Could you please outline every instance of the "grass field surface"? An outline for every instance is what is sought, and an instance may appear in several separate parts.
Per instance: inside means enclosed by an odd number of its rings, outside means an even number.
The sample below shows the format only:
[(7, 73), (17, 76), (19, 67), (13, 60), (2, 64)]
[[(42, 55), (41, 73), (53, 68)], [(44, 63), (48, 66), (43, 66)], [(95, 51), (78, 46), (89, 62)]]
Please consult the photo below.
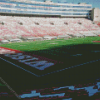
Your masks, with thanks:
[(100, 39), (100, 37), (87, 37), (85, 38), (72, 38), (67, 40), (63, 39), (50, 40), (40, 41), (26, 42), (16, 43), (2, 44), (0, 45), (1, 47), (5, 47), (18, 50), (23, 51), (33, 51), (36, 50), (34, 51), (48, 49), (60, 46), (70, 46), (80, 44), (100, 44), (100, 43), (94, 43), (91, 41), (99, 41)]
[[(53, 66), (49, 67), (42, 71), (38, 71), (34, 68), (26, 65), (23, 63), (18, 62), (12, 59), (8, 58), (5, 57), (4, 59), (20, 66), (20, 67), (37, 74), (38, 75), (43, 75), (45, 76), (37, 77), (17, 67), (10, 63), (6, 62), (5, 61), (5, 60), (0, 59), (2, 62), (3, 66), (1, 67), (2, 71), (1, 71), (3, 79), (7, 81), (6, 82), (19, 94), (21, 93), (21, 90), (33, 89), (35, 88), (40, 89), (38, 88), (53, 87), (58, 87), (77, 84), (89, 83), (93, 81), (97, 78), (100, 78), (99, 65), (100, 67), (100, 43), (95, 43), (92, 41), (100, 41), (100, 37), (86, 37), (84, 38), (72, 38), (67, 40), (63, 39), (47, 40), (42, 41), (24, 42), (17, 43), (1, 44), (0, 46), (18, 50), (26, 52), (32, 54), (36, 55), (50, 59), (55, 60), (59, 62), (63, 62), (64, 63), (59, 63)], [(78, 99), (76, 100), (80, 100), (82, 99)]]

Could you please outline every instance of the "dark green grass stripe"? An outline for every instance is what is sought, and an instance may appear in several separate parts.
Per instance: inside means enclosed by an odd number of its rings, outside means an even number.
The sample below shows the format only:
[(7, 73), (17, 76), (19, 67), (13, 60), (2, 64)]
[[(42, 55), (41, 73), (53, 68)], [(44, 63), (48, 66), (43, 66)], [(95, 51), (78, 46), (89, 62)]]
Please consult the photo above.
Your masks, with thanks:
[[(44, 50), (60, 46), (65, 46), (63, 45), (67, 46), (71, 46), (79, 44), (100, 44), (100, 43), (94, 43), (91, 41), (96, 41), (100, 40), (100, 37), (88, 37), (84, 38), (74, 38), (67, 40), (63, 39), (59, 39), (44, 41), (40, 41), (26, 42), (16, 43), (2, 44), (0, 46), (9, 48), (18, 50), (23, 51), (33, 51), (36, 50), (34, 51), (39, 50)], [(52, 44), (52, 43), (56, 43), (57, 44)]]

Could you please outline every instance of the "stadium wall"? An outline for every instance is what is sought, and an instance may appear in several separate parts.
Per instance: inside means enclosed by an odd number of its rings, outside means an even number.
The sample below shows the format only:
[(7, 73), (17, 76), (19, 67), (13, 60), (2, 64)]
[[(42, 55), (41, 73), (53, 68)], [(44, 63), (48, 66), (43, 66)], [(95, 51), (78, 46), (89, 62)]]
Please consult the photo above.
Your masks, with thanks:
[(91, 17), (92, 21), (96, 22), (100, 22), (100, 9), (98, 8), (93, 8), (91, 12)]
[(84, 18), (88, 19), (88, 17), (86, 16), (68, 16), (54, 15), (47, 15), (33, 14), (25, 14), (11, 13), (4, 13), (6, 12), (2, 13), (0, 11), (0, 15), (5, 16), (14, 16), (27, 17), (45, 17), (46, 19), (46, 17), (59, 18)]

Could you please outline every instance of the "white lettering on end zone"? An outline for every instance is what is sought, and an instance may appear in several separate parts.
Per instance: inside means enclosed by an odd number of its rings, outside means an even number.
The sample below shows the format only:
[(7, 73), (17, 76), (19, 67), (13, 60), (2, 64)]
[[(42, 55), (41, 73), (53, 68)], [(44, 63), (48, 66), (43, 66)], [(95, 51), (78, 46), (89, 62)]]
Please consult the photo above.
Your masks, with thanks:
[(44, 70), (44, 69), (53, 65), (55, 64), (53, 63), (52, 63), (45, 61), (32, 61), (34, 62), (24, 63), (27, 64), (30, 66), (40, 70)]
[(30, 66), (35, 68), (39, 70), (44, 70), (44, 69), (54, 65), (54, 63), (46, 61), (45, 60), (39, 61), (39, 58), (34, 57), (27, 55), (23, 55), (23, 53), (18, 53), (16, 54), (6, 54), (3, 56), (10, 57), (12, 59), (17, 60), (18, 60), (18, 61)]

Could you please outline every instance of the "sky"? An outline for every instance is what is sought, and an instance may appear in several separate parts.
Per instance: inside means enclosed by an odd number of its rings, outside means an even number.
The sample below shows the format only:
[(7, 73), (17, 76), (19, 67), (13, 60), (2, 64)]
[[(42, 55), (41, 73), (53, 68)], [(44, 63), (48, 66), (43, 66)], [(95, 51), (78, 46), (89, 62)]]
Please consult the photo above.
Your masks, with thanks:
[[(78, 4), (79, 2), (83, 2), (88, 4), (92, 4), (92, 8), (99, 8), (100, 10), (100, 0), (50, 0), (53, 2), (57, 3), (58, 2), (67, 3), (71, 3)], [(43, 0), (32, 0), (35, 1), (45, 1)]]

